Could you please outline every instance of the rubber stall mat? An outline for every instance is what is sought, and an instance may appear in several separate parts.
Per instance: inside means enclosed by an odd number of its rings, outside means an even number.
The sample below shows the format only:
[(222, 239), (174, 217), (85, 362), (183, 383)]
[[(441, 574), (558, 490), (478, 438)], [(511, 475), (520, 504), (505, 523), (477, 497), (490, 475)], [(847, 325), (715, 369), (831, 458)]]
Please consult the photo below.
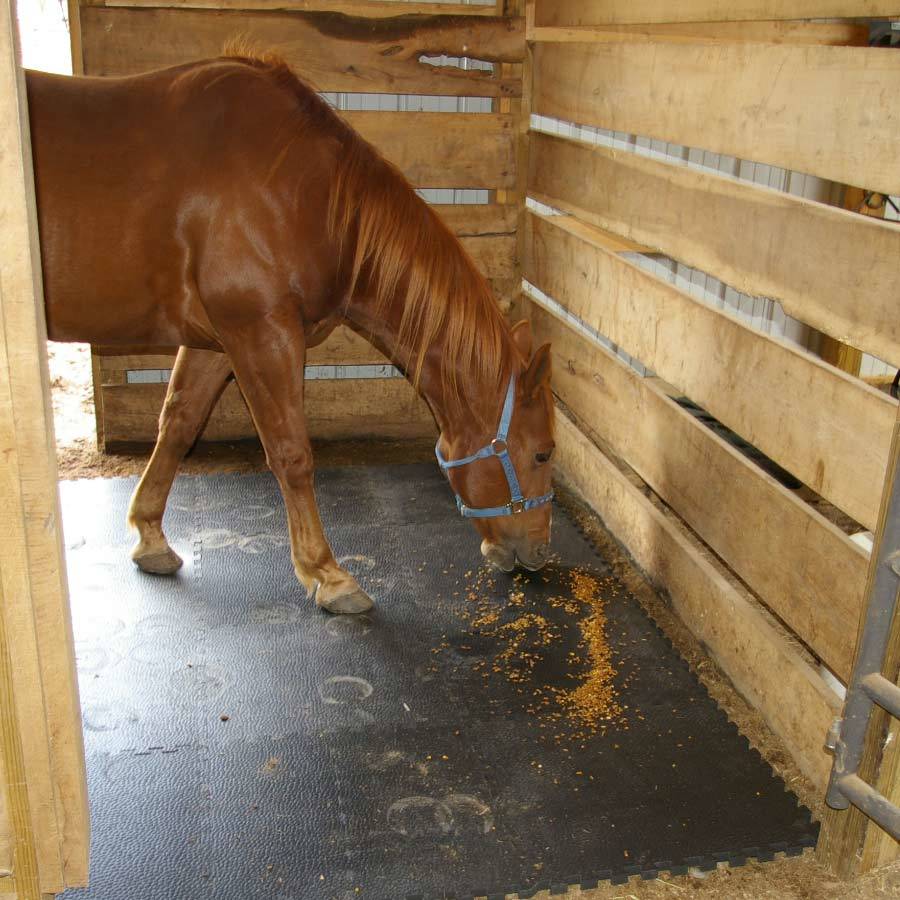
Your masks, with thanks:
[(142, 575), (127, 557), (132, 540), (123, 523), (134, 480), (82, 481), (61, 484), (93, 822), (92, 885), (64, 897), (107, 900), (427, 898), (520, 895), (642, 875), (797, 852), (816, 843), (817, 825), (714, 703), (668, 642), (566, 517), (556, 513), (553, 538), (556, 561), (540, 572), (507, 576), (480, 568), (479, 540), (470, 523), (459, 518), (445, 480), (432, 465), (320, 470), (316, 478), (321, 513), (336, 555), (377, 601), (375, 612), (356, 618), (329, 617), (307, 600), (292, 571), (283, 507), (274, 479), (269, 475), (185, 477), (175, 482), (166, 530), (186, 564), (173, 579)]

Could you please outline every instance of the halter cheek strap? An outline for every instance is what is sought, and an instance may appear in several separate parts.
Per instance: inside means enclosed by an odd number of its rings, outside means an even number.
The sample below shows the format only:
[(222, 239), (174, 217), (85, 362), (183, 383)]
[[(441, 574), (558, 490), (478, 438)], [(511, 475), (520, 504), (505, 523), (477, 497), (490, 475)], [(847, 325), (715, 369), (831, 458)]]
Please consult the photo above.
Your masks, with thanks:
[(442, 456), (439, 448), (440, 437), (435, 447), (435, 455), (442, 470), (445, 474), (449, 469), (461, 467), (492, 456), (498, 458), (502, 466), (510, 491), (510, 502), (503, 506), (484, 508), (476, 508), (467, 506), (459, 495), (455, 495), (458, 509), (461, 515), (468, 518), (483, 518), (513, 515), (532, 509), (551, 502), (554, 495), (553, 491), (539, 497), (526, 499), (522, 495), (515, 468), (508, 451), (507, 438), (514, 406), (515, 390), (515, 374), (510, 379), (496, 436), (489, 445), (462, 459), (449, 461)]

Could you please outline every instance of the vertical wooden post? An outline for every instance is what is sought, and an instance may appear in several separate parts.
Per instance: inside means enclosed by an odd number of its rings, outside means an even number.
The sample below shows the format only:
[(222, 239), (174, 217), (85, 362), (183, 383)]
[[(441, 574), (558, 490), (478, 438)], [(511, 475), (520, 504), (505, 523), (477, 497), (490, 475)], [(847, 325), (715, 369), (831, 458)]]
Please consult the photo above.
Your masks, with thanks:
[[(862, 351), (827, 335), (822, 335), (819, 352), (821, 357), (827, 362), (853, 375), (860, 375), (863, 355)], [(883, 195), (870, 193), (858, 188), (847, 186), (844, 198), (844, 208), (865, 216), (884, 218), (886, 205)]]
[[(507, 313), (513, 321), (521, 317), (522, 248), (523, 244), (525, 199), (527, 182), (528, 149), (527, 136), (530, 120), (531, 103), (530, 98), (530, 52), (526, 43), (525, 60), (520, 64), (502, 64), (503, 76), (518, 76), (522, 78), (523, 86), (521, 99), (502, 98), (499, 102), (499, 111), (514, 114), (516, 118), (516, 161), (517, 183), (515, 191), (497, 191), (495, 200), (499, 203), (516, 204), (518, 208), (517, 223), (517, 256), (513, 284), (507, 301), (509, 305)], [(533, 0), (497, 0), (497, 11), (499, 15), (520, 17), (527, 14), (529, 7), (533, 18)]]
[[(843, 811), (827, 810), (817, 851), (820, 861), (841, 877), (851, 877), (900, 858), (900, 845), (855, 807)], [(900, 723), (876, 705), (868, 728), (864, 755), (859, 772), (861, 778), (872, 785), (894, 803), (900, 805), (900, 753), (897, 746), (900, 739)], [(900, 410), (895, 425), (875, 543), (872, 555), (865, 597), (870, 597), (887, 510), (887, 502), (894, 479), (900, 476)], [(894, 615), (887, 655), (881, 674), (896, 684), (900, 678), (900, 615)]]
[(7, 825), (5, 843), (11, 863), (10, 879), (20, 900), (34, 898), (86, 883), (89, 833), (83, 746), (61, 534), (56, 465), (46, 357), (46, 338), (37, 236), (37, 225), (25, 90), (18, 57), (13, 0), (0, 3), (0, 219), (4, 224), (0, 269), (0, 551), (0, 754)]

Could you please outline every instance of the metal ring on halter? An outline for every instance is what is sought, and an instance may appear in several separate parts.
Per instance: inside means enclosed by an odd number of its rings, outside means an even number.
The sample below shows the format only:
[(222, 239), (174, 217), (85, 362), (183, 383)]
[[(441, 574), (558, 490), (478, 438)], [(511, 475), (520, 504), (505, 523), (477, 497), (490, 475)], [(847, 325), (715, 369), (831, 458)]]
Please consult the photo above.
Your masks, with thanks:
[(453, 461), (445, 460), (440, 451), (440, 436), (435, 447), (435, 454), (442, 471), (446, 474), (448, 469), (461, 467), (482, 459), (494, 456), (500, 461), (510, 490), (510, 502), (503, 507), (477, 508), (467, 506), (459, 495), (455, 494), (458, 510), (463, 517), (483, 518), (515, 515), (551, 502), (554, 496), (553, 491), (535, 498), (523, 498), (514, 465), (510, 457), (506, 440), (513, 412), (515, 393), (515, 375), (512, 375), (509, 381), (497, 434), (490, 444), (462, 459)]

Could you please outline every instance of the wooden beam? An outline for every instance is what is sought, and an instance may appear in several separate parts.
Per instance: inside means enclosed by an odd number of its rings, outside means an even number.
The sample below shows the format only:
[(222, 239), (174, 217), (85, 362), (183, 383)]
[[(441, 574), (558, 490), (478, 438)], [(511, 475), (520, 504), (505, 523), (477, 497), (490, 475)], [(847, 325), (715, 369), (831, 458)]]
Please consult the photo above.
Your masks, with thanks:
[(642, 23), (708, 22), (829, 18), (890, 18), (900, 16), (900, 2), (896, 0), (681, 0), (676, 4), (666, 0), (538, 0), (536, 20), (538, 25), (596, 25)]
[(763, 21), (759, 22), (711, 22), (644, 25), (615, 25), (559, 27), (536, 27), (527, 32), (527, 40), (538, 42), (641, 43), (660, 41), (687, 43), (713, 43), (725, 41), (829, 45), (840, 46), (868, 46), (869, 31), (868, 26), (850, 22), (840, 23), (819, 23), (800, 21)]
[(25, 87), (18, 64), (13, 10), (9, 1), (0, 3), (0, 219), (3, 223), (3, 251), (0, 255), (0, 459), (0, 532), (0, 741), (0, 749), (15, 825), (17, 843), (15, 883), (23, 898), (37, 897), (37, 887), (46, 894), (86, 883), (89, 845), (89, 826), (80, 713), (64, 563), (48, 373), (37, 229)]
[[(877, 865), (896, 860), (900, 854), (897, 843), (879, 828), (858, 809), (852, 805), (845, 811), (827, 810), (817, 851), (818, 858), (830, 869), (843, 877), (862, 873)], [(894, 746), (900, 734), (900, 723), (877, 705), (873, 709), (867, 730), (863, 755), (858, 774), (866, 782), (873, 785), (894, 804), (900, 804), (900, 756)], [(889, 465), (883, 484), (883, 491), (866, 589), (867, 603), (874, 584), (879, 557), (878, 549), (883, 536), (889, 500), (894, 479), (900, 477), (900, 413), (894, 423)], [(890, 629), (890, 638), (881, 674), (893, 684), (900, 682), (900, 614), (885, 625)]]
[(669, 594), (675, 612), (707, 649), (738, 690), (763, 716), (769, 726), (785, 743), (801, 770), (819, 787), (824, 789), (830, 769), (830, 758), (823, 750), (823, 737), (840, 706), (836, 696), (825, 686), (818, 674), (752, 598), (669, 512), (654, 505), (572, 421), (558, 412), (556, 431), (558, 469), (600, 516), (608, 529), (625, 547), (655, 586)]
[[(322, 439), (377, 437), (403, 439), (436, 435), (435, 426), (427, 405), (417, 397), (408, 382), (399, 378), (381, 379), (340, 379), (307, 381), (305, 389), (305, 407), (311, 438)], [(107, 416), (104, 435), (107, 447), (133, 443), (152, 443), (156, 441), (159, 414), (166, 392), (166, 384), (104, 385), (102, 392)], [(221, 441), (256, 437), (256, 430), (236, 384), (232, 383), (226, 387), (202, 435), (202, 440)]]
[(525, 277), (550, 296), (564, 302), (568, 310), (641, 361), (790, 472), (867, 527), (874, 527), (897, 402), (804, 352), (750, 328), (568, 230), (566, 217), (543, 217), (531, 213), (528, 218), (528, 255), (525, 261)]
[[(860, 375), (862, 363), (862, 351), (857, 347), (853, 347), (826, 334), (820, 339), (819, 354), (824, 360), (854, 375)], [(886, 199), (884, 195), (867, 192), (859, 188), (849, 186), (845, 188), (844, 208), (867, 218), (884, 219), (886, 210)], [(885, 356), (872, 349), (874, 354), (889, 362), (894, 360), (900, 368), (900, 354)], [(877, 303), (878, 296), (876, 293), (875, 298)]]
[(209, 8), (216, 9), (267, 10), (338, 13), (348, 16), (378, 18), (411, 15), (462, 15), (480, 17), (495, 16), (495, 10), (489, 6), (458, 3), (404, 2), (400, 5), (394, 0), (383, 2), (376, 0), (82, 0), (81, 5), (87, 7), (159, 7), (175, 9)]
[(897, 299), (900, 295), (900, 228), (822, 204), (733, 179), (616, 150), (532, 132), (528, 193), (534, 198), (660, 252), (717, 277), (738, 291), (779, 299), (788, 315), (900, 367), (900, 318), (897, 314)]
[(475, 96), (515, 96), (521, 92), (521, 79), (503, 78), (491, 71), (434, 65), (420, 61), (421, 56), (465, 56), (497, 63), (521, 61), (525, 53), (524, 20), (462, 16), (408, 16), (382, 20), (320, 12), (83, 7), (81, 21), (85, 73), (96, 75), (129, 75), (199, 59), (221, 56), (225, 44), (238, 36), (261, 48), (278, 53), (319, 91), (332, 91)]
[(618, 44), (536, 44), (535, 49), (534, 112), (572, 122), (651, 137), (821, 176), (841, 183), (862, 184), (886, 193), (900, 193), (900, 106), (893, 100), (900, 92), (900, 55), (885, 49), (726, 43), (717, 45), (654, 42)]
[(609, 352), (591, 342), (534, 302), (530, 312), (536, 343), (553, 342), (554, 391), (579, 420), (588, 424), (724, 561), (796, 635), (846, 683), (849, 678), (855, 635), (862, 607), (868, 555), (836, 527), (679, 406), (651, 379), (643, 378)]
[(403, 171), (407, 178), (418, 187), (485, 188), (512, 188), (516, 182), (515, 149), (516, 125), (514, 116), (498, 114), (371, 112), (341, 112), (354, 128)]

